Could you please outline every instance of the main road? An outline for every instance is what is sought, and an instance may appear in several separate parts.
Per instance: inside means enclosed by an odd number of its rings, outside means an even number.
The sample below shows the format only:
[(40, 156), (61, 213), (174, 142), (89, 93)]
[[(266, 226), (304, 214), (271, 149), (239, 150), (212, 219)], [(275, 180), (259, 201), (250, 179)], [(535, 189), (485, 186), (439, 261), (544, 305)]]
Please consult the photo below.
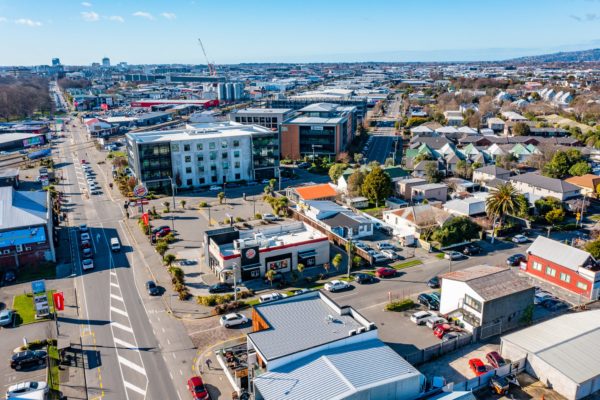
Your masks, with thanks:
[[(110, 165), (103, 163), (105, 156), (97, 151), (87, 136), (82, 122), (75, 120), (67, 128), (66, 137), (58, 147), (57, 168), (62, 169), (62, 188), (68, 199), (68, 222), (71, 227), (70, 236), (76, 287), (81, 318), (79, 322), (84, 345), (91, 355), (87, 374), (88, 398), (98, 398), (134, 400), (141, 399), (186, 399), (190, 397), (185, 388), (186, 381), (190, 374), (195, 350), (182, 324), (167, 313), (161, 298), (146, 295), (144, 284), (153, 277), (146, 261), (136, 249), (135, 240), (124, 221), (124, 212), (115, 190), (110, 189), (108, 184), (111, 178)], [(94, 269), (82, 271), (79, 251), (80, 231), (76, 227), (83, 224), (89, 227), (92, 245), (94, 249)], [(85, 160), (91, 165), (103, 193), (91, 196), (87, 190), (87, 183), (83, 173), (81, 160)], [(109, 239), (117, 237), (123, 246), (120, 252), (111, 252)]]

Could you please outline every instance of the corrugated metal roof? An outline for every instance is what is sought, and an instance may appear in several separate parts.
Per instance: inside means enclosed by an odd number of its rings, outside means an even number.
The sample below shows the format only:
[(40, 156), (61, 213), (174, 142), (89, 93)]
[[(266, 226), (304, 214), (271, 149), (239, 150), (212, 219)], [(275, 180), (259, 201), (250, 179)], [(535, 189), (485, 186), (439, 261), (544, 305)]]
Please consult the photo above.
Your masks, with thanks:
[(600, 310), (566, 314), (502, 337), (503, 342), (511, 343), (536, 356), (575, 382), (581, 384), (600, 375), (600, 318)]
[[(320, 298), (320, 292), (313, 292), (298, 296), (294, 296), (281, 300), (255, 306), (255, 310), (260, 314), (270, 327), (270, 329), (247, 334), (262, 355), (268, 360), (275, 359), (320, 345), (338, 340), (349, 336), (349, 331), (364, 326), (349, 315), (340, 315), (339, 310), (332, 307)], [(331, 314), (333, 321), (327, 319)]]
[(588, 252), (539, 235), (527, 250), (528, 253), (568, 268), (572, 270), (577, 271), (579, 267), (583, 266), (591, 256)]
[(15, 228), (47, 224), (47, 192), (26, 192), (16, 191), (11, 187), (0, 187), (0, 230), (5, 230)]
[(422, 377), (421, 373), (390, 348), (378, 339), (374, 339), (363, 342), (327, 350), (295, 361), (258, 377), (254, 381), (255, 386), (265, 400), (279, 399), (292, 400), (319, 399), (342, 399), (373, 386), (377, 386), (396, 381), (414, 379), (413, 385), (407, 384), (408, 389), (419, 390)]

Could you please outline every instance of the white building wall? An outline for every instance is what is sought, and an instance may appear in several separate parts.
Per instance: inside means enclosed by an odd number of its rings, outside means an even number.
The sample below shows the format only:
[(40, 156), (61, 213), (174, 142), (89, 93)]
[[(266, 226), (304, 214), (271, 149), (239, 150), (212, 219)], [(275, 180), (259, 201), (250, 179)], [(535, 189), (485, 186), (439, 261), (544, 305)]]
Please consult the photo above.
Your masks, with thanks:
[[(441, 292), (442, 293), (440, 305), (440, 313), (445, 314), (449, 313), (459, 308), (463, 307), (463, 302), (466, 294), (482, 303), (482, 309), (484, 301), (482, 297), (477, 294), (467, 283), (448, 279), (442, 279)], [(465, 308), (474, 315), (481, 319), (483, 315), (470, 307), (465, 305)]]

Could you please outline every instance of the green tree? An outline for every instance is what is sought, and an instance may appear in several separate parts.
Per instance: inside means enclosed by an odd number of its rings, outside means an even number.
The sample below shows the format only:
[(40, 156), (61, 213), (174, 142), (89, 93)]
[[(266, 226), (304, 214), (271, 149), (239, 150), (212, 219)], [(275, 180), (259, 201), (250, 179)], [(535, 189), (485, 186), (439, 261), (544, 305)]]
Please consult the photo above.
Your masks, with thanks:
[(547, 197), (536, 200), (534, 205), (539, 215), (545, 218), (546, 214), (553, 210), (558, 209), (562, 209), (562, 205), (561, 201), (553, 197)]
[(474, 162), (472, 165), (472, 169), (475, 170), (482, 167), (483, 166), (482, 163), (478, 162)]
[(424, 170), (425, 176), (429, 183), (438, 183), (442, 180), (443, 176), (443, 174), (439, 171), (437, 162), (435, 161), (429, 161), (425, 163), (425, 168)]
[(518, 194), (517, 197), (517, 209), (516, 216), (527, 219), (529, 216), (529, 211), (530, 205), (528, 200), (526, 196), (522, 194)]
[(565, 215), (565, 211), (561, 208), (557, 208), (548, 212), (545, 216), (546, 221), (553, 226), (554, 226), (564, 221)]
[(572, 166), (571, 159), (566, 152), (560, 150), (555, 153), (550, 161), (544, 166), (543, 170), (543, 174), (548, 177), (561, 179), (566, 176), (569, 172), (570, 167)]
[(518, 197), (520, 193), (516, 189), (510, 182), (498, 185), (496, 188), (492, 188), (489, 195), (486, 200), (486, 211), (489, 216), (494, 219), (499, 219), (501, 226), (507, 214), (516, 215), (519, 206), (518, 201), (519, 203)]
[(222, 204), (224, 200), (225, 196), (225, 193), (223, 192), (219, 192), (217, 196), (219, 201), (219, 204)]
[(572, 165), (569, 170), (569, 174), (575, 176), (580, 176), (591, 173), (592, 172), (592, 168), (591, 167), (588, 163), (584, 161), (580, 161)]
[(358, 196), (362, 194), (362, 187), (365, 178), (365, 174), (361, 170), (357, 169), (349, 176), (347, 186), (348, 192), (350, 196)]
[(172, 254), (169, 253), (169, 254), (164, 255), (163, 260), (164, 264), (168, 267), (172, 267), (171, 266), (176, 259), (176, 256)]
[(335, 163), (330, 167), (329, 172), (329, 176), (334, 184), (337, 184), (338, 179), (342, 176), (343, 172), (347, 169), (347, 165), (345, 164), (339, 163)]
[(337, 272), (343, 260), (343, 259), (342, 255), (338, 253), (333, 257), (332, 262), (331, 262)]
[(300, 273), (302, 277), (303, 275), (303, 273), (305, 269), (305, 265), (302, 263), (298, 263), (297, 265), (297, 269), (299, 273)]
[(432, 239), (438, 242), (443, 246), (459, 243), (473, 239), (478, 238), (479, 234), (481, 228), (468, 217), (459, 217), (453, 219), (446, 223), (443, 227), (439, 228), (433, 232)]
[(596, 260), (600, 257), (600, 239), (597, 240), (588, 242), (587, 242), (585, 246), (585, 250), (591, 254)]
[(168, 213), (170, 212), (170, 202), (166, 201), (165, 200), (162, 204), (165, 208), (165, 212)]
[(380, 166), (374, 166), (365, 178), (362, 187), (362, 194), (378, 207), (380, 203), (384, 202), (392, 193), (392, 181), (388, 174), (386, 174)]
[(275, 271), (270, 269), (265, 273), (265, 277), (269, 282), (271, 286), (272, 286), (275, 275), (276, 274)]
[(158, 254), (162, 257), (164, 257), (165, 254), (168, 249), (168, 245), (165, 241), (161, 240), (159, 240), (155, 248)]
[(422, 161), (429, 160), (433, 160), (433, 159), (430, 153), (425, 152), (420, 154), (419, 154), (415, 157), (413, 161), (413, 165), (415, 165), (421, 162)]
[(458, 176), (465, 179), (469, 179), (472, 175), (473, 170), (471, 166), (466, 160), (459, 160), (456, 165), (456, 172)]
[(364, 157), (362, 153), (355, 153), (353, 158), (355, 163), (360, 163)]
[(182, 200), (184, 199), (180, 200), (180, 205), (182, 209), (185, 209), (186, 204), (187, 204), (186, 200)]
[(512, 132), (514, 136), (527, 136), (530, 132), (530, 130), (529, 125), (523, 122), (518, 122), (512, 127)]

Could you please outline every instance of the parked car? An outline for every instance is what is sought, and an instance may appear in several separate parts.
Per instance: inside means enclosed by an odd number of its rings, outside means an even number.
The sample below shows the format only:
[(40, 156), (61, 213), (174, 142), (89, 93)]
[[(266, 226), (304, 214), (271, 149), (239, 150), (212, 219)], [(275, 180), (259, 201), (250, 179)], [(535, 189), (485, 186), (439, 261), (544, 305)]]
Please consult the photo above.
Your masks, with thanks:
[(379, 250), (392, 249), (393, 251), (394, 247), (394, 246), (387, 242), (380, 242), (378, 244), (377, 242), (377, 247)]
[(519, 244), (528, 242), (529, 239), (525, 236), (520, 234), (516, 235), (510, 240), (514, 243), (515, 243)]
[(7, 326), (12, 324), (14, 320), (15, 314), (13, 310), (7, 309), (3, 309), (5, 310), (0, 311), (0, 326)]
[(90, 236), (88, 232), (84, 232), (82, 233), (81, 233), (80, 237), (81, 241), (90, 241)]
[(449, 332), (454, 330), (453, 326), (449, 324), (439, 324), (434, 328), (433, 333), (437, 338), (442, 339), (445, 334)]
[(569, 305), (562, 301), (558, 299), (554, 298), (547, 298), (543, 300), (539, 303), (539, 304), (550, 311), (558, 311), (562, 309), (570, 307), (569, 306)]
[(298, 295), (310, 292), (312, 292), (312, 289), (302, 288), (304, 289), (299, 289), (293, 290), (291, 291), (292, 295)]
[(473, 358), (468, 361), (469, 365), (469, 366), (472, 371), (476, 376), (480, 376), (486, 373), (487, 369), (483, 363), (479, 358)]
[(463, 254), (468, 255), (468, 256), (478, 254), (481, 252), (481, 248), (478, 245), (474, 244), (467, 244), (463, 250)]
[(222, 189), (222, 187), (217, 185), (213, 185), (209, 187), (209, 191), (221, 191)]
[(435, 329), (437, 325), (442, 324), (447, 324), (448, 322), (445, 318), (438, 316), (431, 316), (425, 323), (427, 327), (431, 329)]
[(209, 288), (209, 293), (224, 293), (233, 291), (233, 289), (231, 285), (227, 283), (220, 282), (212, 285)]
[(306, 162), (302, 162), (298, 164), (297, 163), (297, 167), (301, 169), (306, 169), (310, 167), (310, 163)]
[(260, 296), (259, 297), (259, 301), (260, 303), (264, 303), (281, 299), (287, 297), (285, 294), (278, 293), (276, 292), (271, 292), (273, 293), (264, 294)]
[(493, 351), (486, 354), (486, 359), (490, 365), (494, 368), (499, 368), (507, 364), (504, 358), (496, 351)]
[(151, 280), (145, 283), (146, 290), (149, 295), (151, 296), (155, 296), (160, 294), (160, 292), (159, 288), (155, 282)]
[(556, 297), (550, 293), (545, 291), (541, 291), (534, 294), (534, 304), (540, 304), (545, 301), (547, 300), (556, 299)]
[(435, 310), (439, 309), (439, 302), (436, 301), (431, 295), (424, 293), (423, 293), (418, 296), (418, 302), (426, 307), (431, 310)]
[(86, 271), (84, 270), (92, 269), (94, 268), (94, 264), (92, 259), (91, 258), (87, 258), (82, 260), (82, 270)]
[[(38, 392), (42, 394), (48, 393), (49, 388), (46, 382), (38, 381), (26, 381), (13, 385), (9, 386), (6, 395), (6, 399), (16, 399), (20, 398), (25, 399), (33, 399), (39, 397), (32, 397), (32, 393)], [(42, 395), (40, 399), (45, 397)]]
[(279, 219), (278, 217), (272, 214), (266, 213), (267, 214), (263, 214), (262, 219), (265, 221), (270, 221), (268, 222), (277, 221)]
[(82, 233), (88, 232), (89, 230), (88, 226), (84, 224), (83, 224), (79, 226), (79, 231)]
[(169, 229), (170, 231), (170, 227), (166, 225), (165, 225), (155, 228), (152, 229), (152, 234), (155, 234), (165, 229)]
[(366, 244), (363, 242), (357, 241), (352, 243), (358, 248), (362, 248), (360, 249), (367, 250), (371, 248)]
[(192, 396), (193, 400), (205, 400), (209, 399), (209, 394), (200, 376), (194, 376), (189, 379), (187, 383), (188, 389)]
[(441, 293), (439, 292), (432, 292), (428, 294), (430, 295), (430, 297), (439, 303), (441, 302)]
[(461, 336), (460, 332), (457, 332), (451, 331), (446, 333), (441, 337), (442, 342), (446, 342), (457, 338)]
[(372, 275), (364, 273), (358, 273), (354, 274), (354, 281), (360, 284), (364, 284), (371, 283), (375, 282), (375, 278)]
[(426, 323), (427, 319), (431, 318), (432, 317), (432, 313), (425, 311), (419, 311), (411, 315), (410, 320), (417, 325), (421, 325)]
[(158, 238), (167, 236), (168, 234), (172, 232), (171, 228), (167, 227), (167, 228), (161, 230), (156, 233), (155, 236), (156, 237)]
[(394, 268), (384, 267), (382, 267), (377, 269), (375, 273), (378, 278), (391, 278), (396, 276), (397, 272)]
[(395, 260), (399, 258), (398, 254), (394, 251), (389, 249), (386, 249), (381, 251), (381, 254), (388, 258), (390, 260)]
[(526, 256), (522, 254), (515, 254), (507, 258), (506, 264), (509, 266), (516, 266), (520, 265), (521, 262), (526, 262)]
[(372, 253), (368, 252), (372, 255), (373, 263), (376, 264), (381, 263), (385, 263), (389, 261), (389, 258), (382, 254), (376, 252)]
[(231, 313), (229, 314), (223, 315), (220, 319), (220, 323), (223, 327), (228, 328), (232, 326), (245, 324), (248, 322), (248, 318), (245, 316), (241, 314), (237, 313)]
[(39, 351), (27, 350), (14, 354), (11, 358), (10, 365), (12, 369), (18, 370), (35, 365), (39, 365), (40, 366), (45, 364), (47, 355), (46, 351)]
[(440, 286), (440, 280), (438, 276), (436, 276), (432, 278), (427, 283), (430, 288), (439, 288)]
[(93, 256), (93, 252), (91, 248), (84, 248), (82, 251), (82, 257), (85, 258), (92, 258)]
[(324, 289), (330, 292), (337, 292), (343, 290), (349, 289), (351, 287), (350, 286), (347, 282), (339, 280), (332, 280), (324, 285)]
[(444, 258), (452, 261), (456, 260), (460, 260), (466, 257), (465, 256), (465, 255), (457, 251), (449, 251), (444, 254)]
[(8, 283), (13, 282), (16, 280), (16, 271), (11, 269), (6, 271), (5, 270), (3, 278), (4, 282)]

